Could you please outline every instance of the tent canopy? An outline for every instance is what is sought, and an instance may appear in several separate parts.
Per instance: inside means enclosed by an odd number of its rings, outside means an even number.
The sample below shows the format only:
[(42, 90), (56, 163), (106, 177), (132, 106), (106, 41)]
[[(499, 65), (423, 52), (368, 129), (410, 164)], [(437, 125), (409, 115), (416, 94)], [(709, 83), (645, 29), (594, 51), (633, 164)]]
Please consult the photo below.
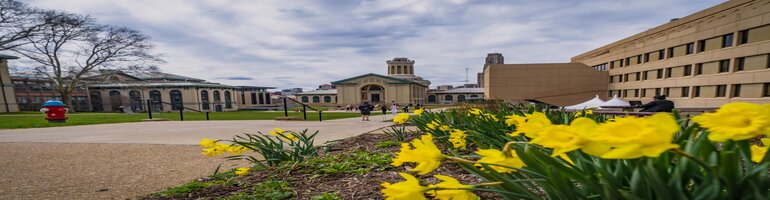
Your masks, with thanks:
[(621, 99), (616, 96), (618, 95), (614, 95), (613, 98), (601, 104), (600, 107), (617, 106), (630, 106), (630, 103)]
[(563, 107), (566, 109), (571, 109), (578, 110), (595, 108), (599, 108), (605, 101), (601, 100), (597, 94), (595, 97), (595, 98), (592, 99), (582, 103), (574, 105)]

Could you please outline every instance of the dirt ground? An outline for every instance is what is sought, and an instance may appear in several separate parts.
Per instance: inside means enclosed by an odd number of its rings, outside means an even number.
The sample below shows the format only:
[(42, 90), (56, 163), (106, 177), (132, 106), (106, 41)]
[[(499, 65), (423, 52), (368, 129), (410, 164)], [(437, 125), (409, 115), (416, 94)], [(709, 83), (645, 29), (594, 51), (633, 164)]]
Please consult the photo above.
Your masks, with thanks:
[[(192, 145), (111, 144), (72, 144), (50, 143), (0, 143), (0, 193), (0, 199), (130, 199), (156, 192), (168, 187), (178, 185), (211, 174), (218, 164), (225, 162), (223, 159), (206, 157), (198, 153), (200, 147)], [(236, 162), (222, 165), (227, 168)]]

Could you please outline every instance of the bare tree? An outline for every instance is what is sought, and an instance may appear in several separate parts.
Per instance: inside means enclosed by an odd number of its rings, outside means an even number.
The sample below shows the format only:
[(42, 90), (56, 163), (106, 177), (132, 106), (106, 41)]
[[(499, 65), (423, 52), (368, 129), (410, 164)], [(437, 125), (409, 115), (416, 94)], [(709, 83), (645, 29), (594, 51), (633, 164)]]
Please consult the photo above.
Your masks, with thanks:
[(149, 41), (149, 37), (136, 30), (127, 28), (96, 24), (93, 19), (87, 16), (56, 12), (47, 12), (45, 17), (48, 25), (44, 28), (40, 34), (27, 39), (28, 44), (12, 50), (34, 61), (37, 65), (33, 70), (39, 75), (50, 78), (54, 83), (55, 88), (61, 95), (61, 99), (71, 108), (71, 94), (76, 87), (83, 85), (82, 78), (91, 74), (96, 70), (101, 69), (127, 70), (156, 69), (152, 64), (162, 62), (157, 56), (150, 53), (154, 46)]
[(0, 51), (7, 50), (26, 44), (27, 44), (28, 38), (38, 34), (41, 29), (47, 24), (47, 20), (44, 17), (46, 16), (44, 11), (28, 7), (23, 3), (11, 0), (0, 0)]

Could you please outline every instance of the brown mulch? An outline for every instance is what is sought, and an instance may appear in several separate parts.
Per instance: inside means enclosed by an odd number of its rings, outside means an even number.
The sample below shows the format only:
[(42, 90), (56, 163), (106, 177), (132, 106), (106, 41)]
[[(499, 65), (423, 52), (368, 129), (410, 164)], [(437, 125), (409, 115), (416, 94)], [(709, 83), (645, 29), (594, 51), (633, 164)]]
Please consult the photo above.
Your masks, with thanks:
[[(335, 192), (344, 199), (383, 199), (380, 191), (382, 182), (399, 182), (404, 180), (397, 172), (406, 172), (411, 166), (392, 167), (384, 171), (373, 170), (367, 173), (360, 175), (352, 173), (348, 173), (325, 175), (295, 173), (291, 170), (287, 173), (269, 173), (281, 171), (285, 172), (286, 170), (269, 169), (264, 171), (256, 171), (245, 176), (236, 178), (237, 182), (254, 184), (268, 180), (283, 180), (289, 182), (291, 187), (296, 193), (297, 199), (308, 199), (313, 196), (327, 192), (331, 193)], [(381, 152), (394, 153), (400, 150), (400, 145), (377, 149), (376, 144), (381, 141), (393, 139), (389, 136), (384, 134), (364, 134), (355, 137), (339, 140), (329, 154), (363, 150), (371, 152)], [(142, 199), (201, 199), (231, 196), (250, 188), (237, 185), (219, 185), (192, 192), (186, 196), (168, 197), (160, 197), (152, 195), (147, 196)], [(454, 177), (464, 184), (478, 183), (482, 181), (464, 170), (456, 164), (444, 163), (440, 168), (429, 174), (420, 176), (410, 172), (421, 180), (426, 180), (426, 184), (432, 184), (440, 182), (432, 176), (438, 174)], [(501, 199), (497, 194), (486, 192), (474, 192), (483, 199)], [(409, 140), (417, 137), (417, 135), (411, 135)]]

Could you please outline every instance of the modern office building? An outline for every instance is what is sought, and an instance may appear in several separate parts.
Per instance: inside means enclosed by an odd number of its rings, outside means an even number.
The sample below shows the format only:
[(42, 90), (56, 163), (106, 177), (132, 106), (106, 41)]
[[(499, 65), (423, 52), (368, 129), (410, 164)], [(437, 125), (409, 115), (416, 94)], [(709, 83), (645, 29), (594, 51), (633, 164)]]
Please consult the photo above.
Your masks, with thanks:
[[(549, 70), (542, 66), (523, 67), (514, 70), (508, 65), (485, 67), (485, 93), (488, 98), (511, 100), (533, 99), (558, 105), (567, 105), (580, 102), (567, 97), (576, 93), (586, 93), (575, 98), (591, 99), (595, 95), (602, 97), (618, 96), (627, 101), (650, 101), (654, 95), (665, 95), (680, 108), (709, 108), (718, 107), (726, 103), (739, 101), (762, 103), (770, 103), (770, 0), (732, 0), (681, 18), (675, 19), (662, 25), (573, 57), (568, 65), (575, 65), (563, 68), (577, 72), (582, 71), (574, 68), (585, 68), (606, 74), (602, 79), (589, 73), (571, 74), (582, 77), (565, 80), (551, 79), (565, 72)], [(536, 87), (514, 80), (529, 76), (523, 74), (542, 74), (532, 76), (532, 81), (547, 84), (551, 81), (558, 81), (547, 88), (573, 87), (577, 84), (591, 86), (555, 92), (551, 99), (532, 94), (525, 95), (515, 91)], [(604, 86), (595, 85), (592, 80), (602, 80)], [(592, 92), (597, 93), (584, 97)]]

